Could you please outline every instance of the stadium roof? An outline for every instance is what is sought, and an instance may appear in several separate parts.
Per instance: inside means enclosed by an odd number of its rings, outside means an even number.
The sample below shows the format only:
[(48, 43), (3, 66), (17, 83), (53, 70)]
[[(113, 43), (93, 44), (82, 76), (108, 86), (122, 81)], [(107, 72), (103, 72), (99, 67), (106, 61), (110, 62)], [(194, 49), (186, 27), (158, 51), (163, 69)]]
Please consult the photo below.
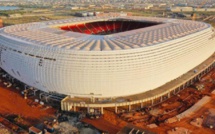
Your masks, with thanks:
[[(198, 32), (211, 26), (206, 23), (186, 20), (182, 20), (163, 18), (142, 17), (130, 16), (124, 17), (82, 17), (74, 18), (63, 20), (58, 20), (42, 22), (38, 22), (32, 23), (15, 25), (6, 27), (1, 30), (0, 34), (8, 38), (19, 41), (32, 44), (36, 46), (47, 47), (59, 48), (80, 51), (101, 51), (122, 50), (129, 49), (138, 48), (155, 45), (161, 43), (179, 38), (193, 33)], [(59, 27), (65, 25), (91, 22), (98, 21), (115, 20), (117, 19), (132, 20), (136, 21), (151, 22), (163, 23), (158, 25), (153, 26), (119, 33), (115, 33), (110, 35), (91, 35), (69, 31), (65, 31), (60, 29)]]

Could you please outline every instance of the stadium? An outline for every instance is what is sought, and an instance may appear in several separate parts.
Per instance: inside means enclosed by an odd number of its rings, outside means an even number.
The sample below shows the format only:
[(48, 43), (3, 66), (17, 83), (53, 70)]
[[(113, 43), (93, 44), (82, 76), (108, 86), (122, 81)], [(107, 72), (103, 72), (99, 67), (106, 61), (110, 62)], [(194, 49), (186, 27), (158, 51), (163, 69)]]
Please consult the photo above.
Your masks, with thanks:
[[(173, 90), (167, 89), (161, 91), (159, 95), (151, 93), (144, 97), (143, 93), (148, 93), (168, 83), (181, 77), (191, 70), (192, 76), (179, 86), (183, 85), (188, 81), (197, 77), (204, 70), (213, 66), (213, 61), (204, 66), (202, 70), (196, 68), (207, 61), (214, 53), (215, 49), (214, 32), (212, 26), (203, 22), (162, 18), (141, 17), (131, 16), (107, 16), (103, 17), (93, 17), (75, 18), (64, 20), (58, 20), (23, 24), (5, 27), (0, 30), (0, 67), (13, 77), (22, 82), (36, 89), (49, 93), (56, 93), (68, 95), (63, 101), (62, 106), (62, 110), (69, 110), (75, 106), (86, 107), (115, 107), (116, 105), (127, 105), (145, 102), (169, 93)], [(152, 99), (147, 99), (151, 95)]]

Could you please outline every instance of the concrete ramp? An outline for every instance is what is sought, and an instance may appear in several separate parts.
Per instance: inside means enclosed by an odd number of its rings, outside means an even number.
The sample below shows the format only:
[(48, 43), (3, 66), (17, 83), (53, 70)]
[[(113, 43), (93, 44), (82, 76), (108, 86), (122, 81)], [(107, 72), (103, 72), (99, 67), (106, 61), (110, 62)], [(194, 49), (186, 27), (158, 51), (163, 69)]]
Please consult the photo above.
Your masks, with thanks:
[(200, 109), (200, 108), (211, 100), (211, 97), (207, 96), (204, 97), (190, 108), (182, 113), (176, 116), (176, 118), (181, 119), (186, 118), (184, 117), (189, 117), (190, 116)]

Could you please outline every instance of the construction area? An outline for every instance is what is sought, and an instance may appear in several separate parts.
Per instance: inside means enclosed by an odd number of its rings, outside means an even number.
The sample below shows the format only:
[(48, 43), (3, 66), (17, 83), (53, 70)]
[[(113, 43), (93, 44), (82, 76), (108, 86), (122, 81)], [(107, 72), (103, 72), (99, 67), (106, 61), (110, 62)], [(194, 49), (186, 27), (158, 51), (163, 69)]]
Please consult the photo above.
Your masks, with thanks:
[(94, 120), (87, 119), (83, 119), (84, 122), (89, 123), (100, 129), (114, 134), (114, 133), (121, 132), (129, 123), (144, 130), (148, 130), (152, 133), (156, 133), (163, 134), (167, 133), (170, 134), (174, 134), (187, 133), (187, 134), (195, 132), (196, 133), (213, 134), (215, 131), (215, 89), (215, 69), (212, 69), (210, 72), (203, 76), (196, 82), (181, 91), (170, 98), (160, 103), (150, 106), (146, 106), (138, 110), (131, 110), (130, 112), (126, 111), (127, 107), (121, 107), (120, 110), (121, 112), (116, 113), (111, 109), (104, 109), (104, 114), (102, 118)]
[(51, 134), (49, 133), (55, 134), (64, 133), (62, 134), (79, 133), (83, 134), (88, 133), (101, 133), (97, 129), (87, 124), (80, 122), (81, 117), (82, 118), (86, 116), (79, 113), (71, 112), (66, 112), (60, 111), (60, 100), (65, 97), (59, 94), (53, 93), (45, 93), (33, 88), (26, 85), (13, 78), (3, 70), (0, 70), (0, 102), (1, 100), (0, 107), (0, 134), (26, 134), (30, 133), (37, 134)]
[(15, 133), (27, 133), (27, 131), (28, 127), (32, 126), (44, 121), (45, 120), (51, 120), (55, 118), (55, 114), (56, 110), (50, 106), (47, 106), (41, 103), (34, 101), (33, 96), (28, 98), (24, 99), (24, 96), (20, 93), (22, 92), (21, 87), (20, 85), (16, 84), (12, 84), (12, 82), (8, 82), (8, 79), (4, 77), (4, 76), (1, 72), (0, 85), (0, 101), (3, 103), (0, 103), (0, 123), (2, 126), (6, 126), (8, 129), (4, 131), (11, 131)]

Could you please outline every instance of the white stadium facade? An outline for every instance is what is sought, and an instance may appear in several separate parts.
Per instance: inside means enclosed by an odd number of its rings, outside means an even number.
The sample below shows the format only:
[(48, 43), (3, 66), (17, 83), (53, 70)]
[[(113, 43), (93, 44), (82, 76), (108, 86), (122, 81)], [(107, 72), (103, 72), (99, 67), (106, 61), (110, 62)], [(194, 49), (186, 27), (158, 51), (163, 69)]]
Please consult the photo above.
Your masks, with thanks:
[[(154, 90), (180, 77), (201, 64), (214, 54), (215, 48), (214, 32), (212, 26), (206, 23), (186, 20), (182, 20), (161, 18), (155, 18), (128, 16), (112, 16), (108, 17), (93, 17), (75, 18), (69, 19), (16, 25), (5, 27), (0, 29), (0, 67), (13, 77), (22, 82), (37, 89), (47, 92), (53, 92), (68, 95), (70, 100), (63, 106), (63, 109), (68, 110), (75, 106), (79, 105), (77, 99), (71, 100), (74, 98), (82, 98), (81, 103), (85, 108), (87, 103), (84, 99), (93, 97), (97, 100), (108, 98), (112, 99), (133, 96)], [(104, 103), (107, 107), (116, 105), (116, 101), (111, 100), (108, 104)], [(97, 107), (95, 103), (102, 104), (94, 100), (91, 105)], [(126, 101), (122, 99), (117, 104)], [(73, 106), (67, 106), (69, 101)], [(196, 70), (196, 73), (201, 70)]]

